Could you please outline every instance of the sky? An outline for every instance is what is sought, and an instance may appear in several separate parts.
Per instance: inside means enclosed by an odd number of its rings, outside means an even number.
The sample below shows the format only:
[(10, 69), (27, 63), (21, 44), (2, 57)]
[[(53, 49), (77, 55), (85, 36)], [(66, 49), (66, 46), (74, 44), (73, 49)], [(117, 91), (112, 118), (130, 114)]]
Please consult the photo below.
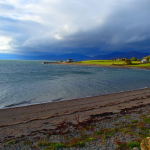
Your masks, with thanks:
[(98, 55), (103, 53), (118, 52), (128, 52), (132, 51), (145, 52), (150, 52), (150, 0), (0, 0), (0, 56), (14, 57), (31, 56), (43, 56), (43, 58), (47, 55), (77, 54), (92, 56)]

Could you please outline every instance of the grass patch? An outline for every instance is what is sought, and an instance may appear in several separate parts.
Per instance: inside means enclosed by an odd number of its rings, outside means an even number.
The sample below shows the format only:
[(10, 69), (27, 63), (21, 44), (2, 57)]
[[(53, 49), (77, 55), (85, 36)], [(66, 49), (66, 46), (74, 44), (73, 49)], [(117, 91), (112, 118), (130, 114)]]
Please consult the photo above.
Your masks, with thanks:
[(143, 119), (144, 123), (149, 124), (150, 124), (150, 118), (148, 117), (144, 118)]
[(128, 143), (124, 142), (120, 142), (119, 141), (117, 150), (131, 150), (135, 147), (136, 147), (140, 150), (140, 142), (136, 141), (132, 141)]
[(98, 131), (95, 132), (96, 135), (101, 135), (106, 137), (104, 138), (108, 138), (114, 136), (117, 131), (117, 129), (113, 128), (109, 128), (111, 129), (105, 129)]
[(75, 147), (73, 146), (78, 147), (84, 147), (85, 146), (85, 142), (81, 141), (76, 143), (72, 146)]
[(87, 64), (100, 65), (108, 65), (108, 66), (113, 64), (113, 60), (86, 60), (88, 61), (83, 61), (77, 62), (83, 64)]
[(146, 63), (148, 64), (134, 64), (131, 66), (140, 67), (150, 67), (150, 63)]
[(67, 142), (66, 147), (84, 147), (85, 145), (85, 141), (81, 139), (78, 138), (74, 138), (76, 139), (72, 139), (68, 144)]
[(130, 115), (126, 115), (125, 118), (126, 119), (130, 119), (132, 117)]
[(33, 143), (33, 142), (29, 140), (25, 140), (24, 143), (24, 145), (32, 145)]
[(128, 143), (127, 144), (127, 145), (130, 149), (134, 149), (132, 148), (136, 147), (140, 149), (140, 142), (136, 141), (132, 141)]
[(129, 148), (127, 144), (128, 143), (122, 142), (120, 142), (117, 144), (118, 146), (116, 150), (129, 150)]
[(64, 143), (53, 143), (46, 141), (40, 141), (39, 143), (38, 141), (38, 146), (41, 147), (45, 147), (45, 149), (43, 150), (55, 150), (66, 147)]
[(40, 140), (37, 145), (40, 147), (52, 146), (51, 145), (51, 143), (49, 141), (45, 140)]
[(65, 148), (64, 144), (58, 143), (51, 143), (51, 146), (49, 146), (43, 150), (56, 150), (60, 149)]
[(145, 138), (150, 136), (150, 129), (145, 127), (146, 128), (141, 128), (140, 132), (139, 133), (140, 137)]
[(94, 137), (88, 137), (87, 139), (86, 137), (86, 142), (90, 142), (96, 140), (96, 138)]
[(131, 129), (126, 127), (127, 128), (120, 128), (119, 131), (123, 133), (128, 134), (132, 132), (132, 130)]
[(134, 124), (138, 123), (138, 120), (133, 120), (130, 122)]
[(112, 66), (115, 65), (122, 66), (137, 67), (148, 67), (149, 68), (150, 67), (150, 63), (143, 64), (139, 61), (131, 61), (132, 64), (130, 65), (126, 65), (125, 61), (119, 60), (114, 61), (116, 60), (87, 60), (85, 61), (76, 62), (78, 63), (83, 64), (96, 65)]
[(6, 142), (5, 141), (5, 145), (13, 145), (17, 143), (18, 142), (14, 139), (13, 139), (11, 140), (10, 140)]

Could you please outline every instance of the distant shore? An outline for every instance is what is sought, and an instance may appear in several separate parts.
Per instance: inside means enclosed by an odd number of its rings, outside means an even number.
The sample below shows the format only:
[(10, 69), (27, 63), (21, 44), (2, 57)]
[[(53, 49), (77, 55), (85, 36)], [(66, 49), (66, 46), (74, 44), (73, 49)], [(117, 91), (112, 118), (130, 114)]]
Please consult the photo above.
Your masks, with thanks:
[(76, 62), (69, 63), (65, 62), (67, 63), (63, 62), (52, 62), (50, 63), (46, 63), (49, 64), (53, 64), (68, 65), (73, 65), (86, 66), (90, 66), (103, 67), (116, 68), (120, 68), (125, 69), (123, 68), (128, 69), (126, 68), (131, 69), (145, 69), (150, 70), (150, 66), (146, 67), (141, 66), (137, 66), (133, 65), (135, 66), (129, 65), (109, 65), (95, 64), (82, 63)]
[[(134, 69), (146, 69), (150, 70), (150, 67), (139, 67), (133, 66), (129, 66), (125, 65), (127, 66), (123, 65), (103, 65), (93, 64), (89, 64), (75, 63), (70, 63), (70, 64), (75, 65), (88, 66), (92, 66), (103, 67), (116, 68), (127, 68), (131, 69), (129, 68)], [(64, 64), (68, 64), (69, 63), (66, 63)]]
[(99, 96), (83, 98), (71, 100), (56, 102), (42, 104), (38, 104), (29, 106), (20, 107), (4, 109), (0, 109), (0, 141), (1, 145), (4, 141), (14, 138), (25, 136), (30, 136), (34, 133), (38, 133), (39, 131), (46, 130), (54, 130), (60, 122), (68, 121), (76, 124), (77, 118), (79, 122), (83, 122), (87, 120), (93, 116), (97, 116), (106, 117), (107, 115), (111, 115), (145, 106), (150, 104), (150, 88), (145, 88), (145, 89), (130, 91), (118, 93), (111, 94)]

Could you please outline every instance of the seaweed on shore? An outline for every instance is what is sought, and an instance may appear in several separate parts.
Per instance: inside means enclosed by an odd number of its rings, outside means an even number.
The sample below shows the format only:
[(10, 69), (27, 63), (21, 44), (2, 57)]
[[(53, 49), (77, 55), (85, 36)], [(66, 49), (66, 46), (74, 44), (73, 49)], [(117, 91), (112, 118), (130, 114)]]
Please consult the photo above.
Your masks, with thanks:
[(19, 138), (17, 139), (13, 139), (6, 141), (2, 144), (2, 150), (9, 150), (18, 149), (20, 146), (22, 150), (26, 149), (31, 150), (53, 150), (62, 149), (66, 150), (71, 148), (72, 150), (77, 149), (87, 149), (118, 150), (131, 150), (134, 148), (140, 149), (140, 144), (142, 140), (146, 137), (150, 137), (150, 109), (148, 105), (143, 107), (134, 109), (134, 111), (130, 110), (123, 111), (119, 114), (105, 114), (100, 116), (98, 115), (92, 116), (87, 120), (83, 122), (80, 121), (80, 116), (76, 114), (75, 120), (75, 124), (65, 121), (65, 120), (58, 125), (55, 130), (49, 130), (37, 131), (33, 134), (32, 132), (28, 137)]

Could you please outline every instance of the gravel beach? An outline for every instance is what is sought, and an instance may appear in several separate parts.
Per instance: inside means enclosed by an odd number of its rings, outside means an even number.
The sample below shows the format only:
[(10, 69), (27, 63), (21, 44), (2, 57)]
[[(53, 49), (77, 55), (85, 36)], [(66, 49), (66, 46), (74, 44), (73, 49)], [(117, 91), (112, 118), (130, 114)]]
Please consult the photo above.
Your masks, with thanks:
[[(47, 138), (47, 132), (49, 135), (50, 141), (55, 141), (63, 142), (67, 142), (61, 134), (64, 134), (71, 138), (71, 136), (79, 138), (79, 133), (81, 137), (81, 131), (78, 129), (83, 127), (86, 128), (94, 126), (94, 130), (86, 130), (86, 135), (93, 135), (101, 129), (106, 129), (111, 131), (108, 132), (113, 134), (112, 128), (116, 129), (118, 127), (123, 128), (119, 125), (124, 121), (124, 125), (128, 124), (133, 122), (134, 123), (138, 122), (143, 114), (149, 115), (150, 99), (150, 88), (137, 90), (124, 92), (105, 95), (64, 101), (49, 103), (20, 107), (4, 109), (0, 109), (0, 141), (1, 149), (18, 149), (15, 147), (7, 147), (5, 144), (15, 139), (22, 142), (23, 141), (18, 139), (25, 139), (28, 137), (34, 144), (38, 140), (45, 136), (45, 134)], [(81, 149), (107, 149), (105, 150), (113, 149), (111, 150), (118, 148), (112, 142), (117, 135), (108, 139), (110, 141), (106, 140), (108, 147), (104, 146), (103, 147), (99, 145), (102, 141), (97, 143), (97, 138), (94, 136), (88, 139), (86, 139), (88, 144), (85, 144), (85, 148)], [(118, 132), (114, 132), (120, 137), (124, 138), (122, 141), (126, 142), (137, 137), (128, 137), (124, 136), (122, 132)], [(78, 145), (84, 145), (82, 142)], [(91, 143), (92, 147), (88, 146)], [(92, 145), (93, 141), (95, 145)], [(75, 147), (70, 149), (76, 149)], [(35, 149), (33, 148), (30, 147), (30, 149)], [(128, 117), (128, 113), (130, 116)], [(132, 120), (136, 120), (135, 122)]]

